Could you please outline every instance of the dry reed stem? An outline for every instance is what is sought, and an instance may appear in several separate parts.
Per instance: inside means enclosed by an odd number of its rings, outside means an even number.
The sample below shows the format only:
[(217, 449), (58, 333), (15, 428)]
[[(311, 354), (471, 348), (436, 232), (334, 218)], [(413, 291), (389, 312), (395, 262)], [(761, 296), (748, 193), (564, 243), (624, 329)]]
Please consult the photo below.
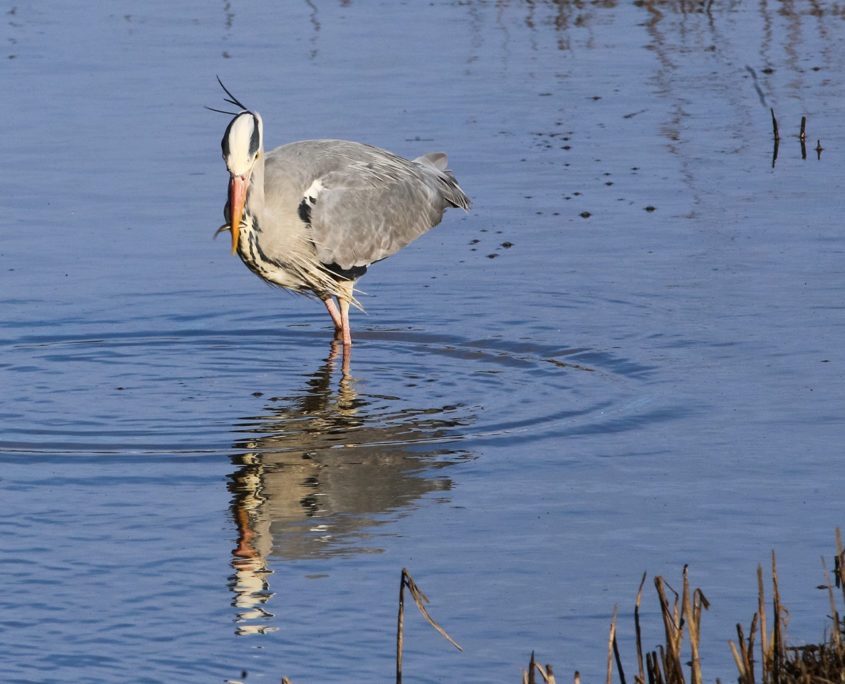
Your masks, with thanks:
[(399, 597), (398, 606), (397, 629), (396, 664), (396, 683), (401, 684), (402, 678), (402, 661), (403, 639), (404, 609), (404, 597), (405, 579), (407, 571), (403, 568), (401, 576)]
[(613, 648), (613, 652), (619, 674), (620, 684), (626, 684), (626, 680), (619, 650), (618, 645), (618, 641), (615, 632), (612, 641)]
[(642, 648), (641, 629), (639, 618), (639, 609), (643, 588), (647, 574), (644, 572), (640, 583), (635, 604), (634, 614), (635, 620), (636, 648), (638, 661), (639, 675), (634, 679), (640, 684), (645, 684), (645, 674), (643, 664)]
[(615, 605), (610, 629), (610, 633), (608, 645), (607, 667), (606, 678), (606, 684), (611, 684), (612, 680), (613, 649), (613, 643), (615, 639), (616, 619), (618, 606)]
[(839, 627), (839, 616), (829, 574), (826, 565), (823, 555), (821, 561), (825, 577), (829, 598), (831, 611), (831, 615), (834, 625), (830, 639), (837, 650), (841, 647), (841, 637)]
[(737, 629), (740, 635), (740, 650), (741, 648), (743, 657), (741, 659), (733, 640), (729, 640), (729, 643), (735, 663), (739, 672), (739, 681), (741, 684), (745, 684), (747, 670), (745, 666), (745, 652), (743, 648), (741, 633), (741, 625), (737, 624)]
[(688, 577), (688, 568), (685, 564), (683, 572), (683, 603), (684, 609), (683, 614), (687, 624), (689, 634), (691, 653), (691, 684), (702, 684), (702, 678), (699, 655), (700, 633), (700, 627), (702, 608), (709, 609), (709, 603), (701, 590), (697, 589), (693, 592), (691, 599)]
[(663, 670), (661, 664), (663, 662), (664, 650), (662, 646), (658, 646), (658, 650), (660, 653), (660, 660), (658, 660), (657, 653), (654, 654), (654, 668), (653, 673), (655, 684), (664, 684)]
[[(845, 552), (843, 548), (840, 531), (840, 528), (836, 527), (836, 543), (837, 553), (835, 561), (836, 579), (836, 583), (842, 589), (843, 597), (843, 603), (845, 606)], [(835, 630), (845, 633), (845, 620), (838, 622), (833, 626)]]
[[(680, 598), (678, 593), (659, 576), (655, 578), (655, 584), (661, 604), (666, 644), (666, 652), (661, 648), (661, 660), (666, 681), (670, 684), (683, 684), (685, 681), (681, 664), (681, 656), (680, 651), (683, 638), (683, 631), (684, 623), (679, 614), (679, 604)], [(673, 607), (670, 613), (669, 603), (665, 595), (663, 584), (675, 595)]]
[(772, 681), (777, 683), (780, 679), (780, 667), (783, 657), (784, 651), (783, 647), (784, 641), (784, 626), (781, 613), (782, 609), (780, 601), (778, 582), (777, 577), (775, 553), (772, 550), (772, 573), (773, 595), (773, 610), (774, 616), (772, 644), (772, 658), (770, 662), (772, 667)]
[(761, 678), (762, 684), (769, 684), (769, 679), (766, 664), (769, 660), (770, 655), (768, 645), (770, 640), (767, 631), (764, 592), (764, 588), (762, 572), (762, 566), (758, 565), (757, 571), (758, 583), (758, 611), (760, 627), (761, 667)]
[(753, 640), (759, 614), (755, 613), (751, 623), (748, 640), (746, 641), (740, 622), (736, 625), (739, 647), (738, 651), (732, 639), (729, 643), (733, 656), (740, 674), (739, 679), (740, 684), (754, 684), (753, 649)]
[(748, 669), (750, 673), (750, 679), (748, 684), (754, 684), (754, 636), (756, 632), (759, 617), (757, 613), (755, 613), (752, 620), (749, 632), (748, 643), (746, 652), (747, 654), (746, 660)]

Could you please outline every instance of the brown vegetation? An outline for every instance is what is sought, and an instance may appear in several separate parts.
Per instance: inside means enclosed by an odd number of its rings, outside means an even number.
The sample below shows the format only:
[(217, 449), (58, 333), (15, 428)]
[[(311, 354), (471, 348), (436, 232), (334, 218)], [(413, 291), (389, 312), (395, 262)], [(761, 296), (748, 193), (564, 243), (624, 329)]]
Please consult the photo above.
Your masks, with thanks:
[[(741, 624), (737, 624), (737, 642), (729, 642), (739, 672), (738, 684), (820, 684), (845, 683), (845, 620), (837, 610), (834, 587), (841, 589), (845, 605), (845, 559), (839, 529), (837, 529), (834, 580), (832, 584), (823, 558), (822, 560), (826, 583), (820, 587), (829, 591), (831, 630), (819, 644), (798, 647), (788, 646), (786, 632), (788, 612), (780, 600), (775, 554), (772, 552), (772, 627), (768, 629), (762, 566), (758, 566), (758, 608), (752, 617), (747, 636)], [(690, 684), (702, 684), (702, 669), (699, 657), (701, 611), (710, 605), (700, 589), (690, 592), (686, 566), (683, 571), (683, 586), (680, 596), (659, 576), (654, 579), (663, 618), (666, 643), (643, 655), (639, 614), (639, 607), (646, 576), (641, 581), (634, 610), (638, 672), (634, 677), (636, 684), (686, 684), (685, 670), (688, 666)], [(615, 660), (621, 684), (627, 684), (616, 641), (616, 611), (615, 609), (610, 631), (606, 684), (612, 684), (613, 664)], [(541, 673), (545, 681), (554, 683), (550, 665), (543, 669), (535, 661), (532, 653), (528, 671), (523, 670), (523, 684), (533, 684), (535, 668)], [(688, 634), (690, 659), (684, 662), (680, 653), (686, 634)], [(667, 590), (675, 595), (672, 604), (667, 598)], [(580, 674), (575, 672), (575, 684), (580, 684)]]

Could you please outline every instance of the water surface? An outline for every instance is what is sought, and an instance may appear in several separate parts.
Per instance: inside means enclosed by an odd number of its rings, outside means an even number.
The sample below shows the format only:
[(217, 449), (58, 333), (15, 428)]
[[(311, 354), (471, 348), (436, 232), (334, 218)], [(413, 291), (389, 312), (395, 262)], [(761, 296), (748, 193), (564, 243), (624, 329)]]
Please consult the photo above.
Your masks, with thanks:
[[(841, 213), (845, 51), (837, 6), (754, 3), (440, 3), (427, 5), (311, 1), (293, 5), (120, 4), (108, 7), (10, 6), (5, 16), (6, 135), (0, 143), (7, 170), (0, 274), (2, 563), (8, 583), (0, 604), (5, 681), (279, 681), (387, 681), (392, 675), (396, 589), (405, 566), (431, 599), (431, 614), (465, 649), (458, 654), (416, 615), (405, 616), (407, 681), (515, 681), (532, 649), (562, 677), (578, 668), (586, 681), (603, 681), (606, 637), (614, 604), (620, 604), (620, 643), (633, 665), (632, 607), (642, 570), (679, 583), (684, 563), (712, 603), (704, 619), (703, 668), (708, 679), (735, 677), (727, 641), (756, 608), (756, 568), (774, 550), (795, 641), (821, 638), (827, 598), (815, 589), (841, 519), (842, 368), (845, 342)], [(222, 102), (215, 74), (264, 118), (268, 146), (311, 137), (357, 138), (410, 157), (442, 149), (475, 207), (468, 215), (451, 210), (440, 227), (370, 271), (360, 284), (367, 313), (353, 314), (354, 350), (346, 375), (320, 304), (264, 287), (211, 235), (220, 223), (227, 176), (217, 147), (227, 120), (201, 107)], [(655, 596), (645, 594), (646, 646), (661, 640)], [(770, 108), (780, 121), (781, 140), (774, 160)], [(806, 116), (805, 149), (796, 136)]]

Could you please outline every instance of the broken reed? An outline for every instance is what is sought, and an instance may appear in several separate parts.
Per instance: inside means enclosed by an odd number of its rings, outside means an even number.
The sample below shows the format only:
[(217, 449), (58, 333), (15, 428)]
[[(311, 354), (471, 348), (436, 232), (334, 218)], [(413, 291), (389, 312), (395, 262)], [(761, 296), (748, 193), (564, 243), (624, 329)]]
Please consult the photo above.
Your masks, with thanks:
[(402, 684), (402, 655), (404, 639), (404, 592), (407, 587), (418, 609), (430, 624), (446, 639), (460, 651), (464, 650), (429, 616), (423, 602), (428, 604), (429, 600), (416, 584), (407, 570), (403, 568), (401, 574), (397, 623), (396, 670), (396, 684)]

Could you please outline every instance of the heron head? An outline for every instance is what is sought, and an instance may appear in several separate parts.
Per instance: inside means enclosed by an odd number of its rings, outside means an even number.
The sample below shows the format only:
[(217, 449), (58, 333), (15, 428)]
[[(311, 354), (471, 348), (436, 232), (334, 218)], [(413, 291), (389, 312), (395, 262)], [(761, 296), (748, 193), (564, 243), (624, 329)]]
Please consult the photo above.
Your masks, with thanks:
[(263, 121), (258, 113), (245, 110), (237, 114), (228, 125), (221, 142), (222, 155), (230, 174), (229, 193), (230, 223), (232, 236), (233, 254), (237, 249), (240, 224), (246, 199), (246, 194), (254, 165), (263, 152)]
[(262, 148), (263, 128), (263, 123), (259, 114), (251, 111), (242, 111), (235, 116), (228, 125), (221, 142), (222, 156), (231, 175), (245, 175), (249, 173)]

